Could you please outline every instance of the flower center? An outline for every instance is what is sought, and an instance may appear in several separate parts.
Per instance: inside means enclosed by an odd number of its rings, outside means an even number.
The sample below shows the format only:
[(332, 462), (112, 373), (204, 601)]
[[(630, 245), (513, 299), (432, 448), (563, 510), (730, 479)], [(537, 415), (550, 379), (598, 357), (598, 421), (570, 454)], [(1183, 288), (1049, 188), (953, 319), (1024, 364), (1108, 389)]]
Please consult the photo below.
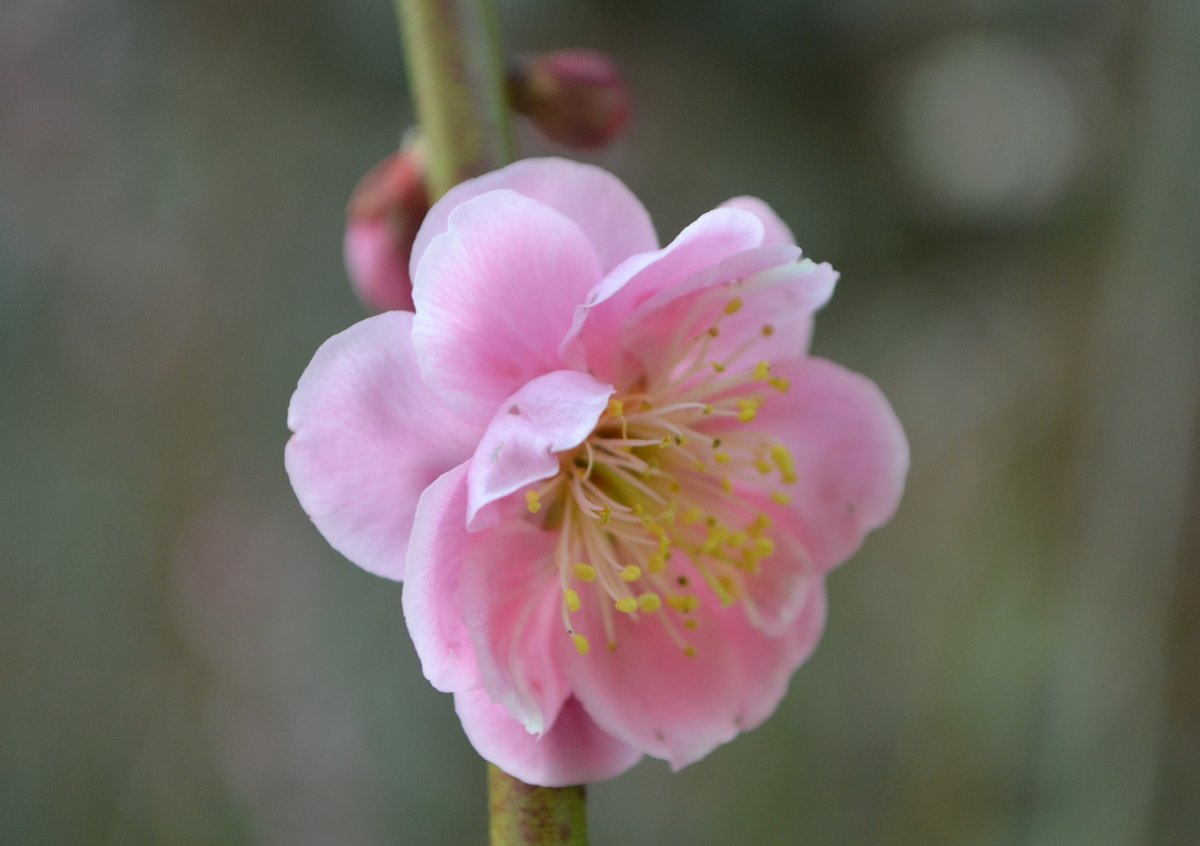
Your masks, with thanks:
[(755, 612), (750, 581), (757, 578), (777, 549), (771, 519), (742, 494), (758, 490), (781, 506), (791, 500), (784, 488), (796, 480), (794, 460), (785, 446), (751, 426), (770, 394), (789, 390), (788, 380), (772, 376), (769, 362), (748, 355), (757, 343), (775, 332), (768, 324), (722, 360), (713, 360), (709, 351), (723, 317), (741, 310), (741, 298), (728, 299), (715, 321), (690, 339), (671, 339), (671, 368), (657, 380), (644, 381), (613, 397), (592, 434), (580, 447), (561, 456), (561, 471), (540, 488), (524, 493), (528, 512), (542, 514), (543, 526), (559, 531), (554, 560), (561, 588), (563, 625), (581, 655), (590, 652), (590, 639), (572, 621), (585, 602), (596, 602), (608, 649), (617, 649), (615, 616), (622, 613), (636, 620), (655, 618), (687, 656), (696, 655), (687, 633), (699, 627), (697, 588), (702, 581), (725, 608), (740, 602), (753, 619)]

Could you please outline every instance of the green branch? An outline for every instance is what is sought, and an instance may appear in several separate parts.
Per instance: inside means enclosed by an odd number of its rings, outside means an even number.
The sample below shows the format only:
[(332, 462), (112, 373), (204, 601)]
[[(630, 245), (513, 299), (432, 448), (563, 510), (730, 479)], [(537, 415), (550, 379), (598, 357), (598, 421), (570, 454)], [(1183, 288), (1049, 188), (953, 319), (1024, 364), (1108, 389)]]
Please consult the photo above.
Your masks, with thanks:
[(432, 199), (436, 199), (460, 181), (502, 166), (514, 158), (495, 17), (489, 0), (394, 0), (404, 38), (409, 80), (426, 149), (427, 183)]

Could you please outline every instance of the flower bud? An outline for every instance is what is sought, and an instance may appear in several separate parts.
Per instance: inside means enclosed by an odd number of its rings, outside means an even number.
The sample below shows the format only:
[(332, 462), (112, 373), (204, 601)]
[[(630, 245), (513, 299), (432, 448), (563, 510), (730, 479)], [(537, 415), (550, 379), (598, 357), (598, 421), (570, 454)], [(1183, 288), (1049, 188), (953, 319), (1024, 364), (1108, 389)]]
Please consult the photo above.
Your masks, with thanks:
[(344, 250), (345, 263), (353, 288), (364, 305), (376, 311), (413, 310), (409, 259), (416, 234), (430, 206), (424, 180), (424, 161), (420, 143), (409, 143), (371, 169), (356, 186), (348, 206)]
[(527, 117), (548, 138), (565, 146), (582, 149), (598, 147), (613, 142), (623, 131), (630, 117), (630, 93), (616, 64), (607, 54), (587, 49), (568, 49), (542, 54), (526, 54), (514, 58), (508, 76), (508, 93), (512, 108)]

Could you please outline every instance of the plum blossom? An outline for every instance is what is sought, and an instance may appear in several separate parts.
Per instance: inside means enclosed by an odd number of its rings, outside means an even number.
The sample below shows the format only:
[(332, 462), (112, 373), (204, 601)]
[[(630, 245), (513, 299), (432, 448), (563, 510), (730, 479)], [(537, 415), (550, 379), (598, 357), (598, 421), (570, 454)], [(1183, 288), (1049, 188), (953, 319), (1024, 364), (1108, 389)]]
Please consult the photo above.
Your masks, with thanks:
[(483, 757), (530, 784), (555, 786), (613, 778), (647, 754), (682, 768), (770, 716), (822, 633), (826, 610), (824, 576), (858, 549), (866, 533), (888, 521), (898, 505), (908, 466), (908, 444), (892, 409), (872, 381), (808, 353), (813, 314), (831, 297), (838, 274), (802, 256), (789, 230), (761, 200), (741, 197), (707, 212), (661, 248), (647, 213), (627, 188), (606, 171), (561, 159), (526, 160), (455, 187), (431, 209), (414, 242), (411, 263), (415, 309), (372, 316), (325, 342), (305, 372), (291, 401), (286, 465), (297, 497), (333, 547), (370, 572), (405, 581), (402, 608), (426, 677), (437, 689), (452, 693), (466, 734)]

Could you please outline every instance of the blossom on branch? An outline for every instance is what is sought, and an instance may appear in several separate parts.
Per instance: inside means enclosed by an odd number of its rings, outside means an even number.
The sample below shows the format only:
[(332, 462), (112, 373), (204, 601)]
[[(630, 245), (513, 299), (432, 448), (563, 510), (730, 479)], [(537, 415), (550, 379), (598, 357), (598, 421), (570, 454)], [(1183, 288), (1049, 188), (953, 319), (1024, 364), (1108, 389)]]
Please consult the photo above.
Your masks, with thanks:
[(555, 786), (612, 778), (647, 754), (683, 767), (769, 717), (820, 637), (825, 617), (824, 577), (857, 550), (867, 532), (886, 522), (897, 508), (909, 462), (906, 438), (887, 401), (870, 380), (808, 353), (813, 313), (830, 299), (838, 274), (801, 256), (785, 224), (760, 200), (741, 197), (705, 214), (661, 249), (644, 207), (616, 178), (598, 168), (556, 159), (523, 161), (456, 187), (432, 208), (414, 242), (411, 267), (415, 313), (396, 311), (366, 319), (323, 344), (301, 378), (289, 410), (288, 472), (302, 505), (332, 546), (370, 572), (404, 581), (403, 610), (426, 675), (437, 689), (452, 693), (467, 735), (482, 756), (527, 783)]

